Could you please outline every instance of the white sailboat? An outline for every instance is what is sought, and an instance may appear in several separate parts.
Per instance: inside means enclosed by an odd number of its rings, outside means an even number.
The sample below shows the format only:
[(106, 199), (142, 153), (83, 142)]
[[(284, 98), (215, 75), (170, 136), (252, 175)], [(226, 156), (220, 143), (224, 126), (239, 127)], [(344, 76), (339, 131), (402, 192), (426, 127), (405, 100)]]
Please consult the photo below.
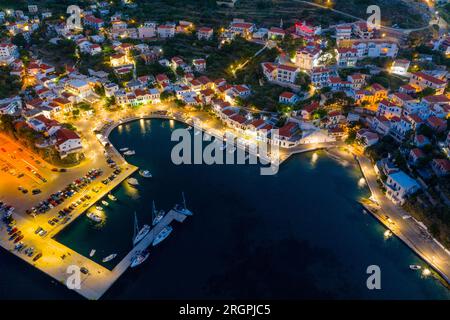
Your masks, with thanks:
[(158, 245), (161, 242), (167, 238), (173, 230), (173, 228), (172, 227), (168, 225), (159, 232), (156, 236), (152, 244), (154, 246)]
[(190, 216), (194, 214), (189, 210), (187, 209), (186, 204), (184, 193), (183, 191), (182, 193), (182, 198), (183, 200), (182, 204), (179, 204), (175, 205), (174, 210), (185, 215)]
[(148, 234), (150, 230), (150, 226), (149, 225), (145, 225), (140, 229), (139, 229), (137, 217), (136, 212), (135, 213), (134, 231), (133, 242), (134, 247), (140, 241)]
[(153, 200), (153, 204), (152, 215), (153, 216), (152, 225), (154, 226), (159, 223), (162, 219), (164, 217), (165, 213), (163, 210), (157, 211), (155, 206), (155, 202)]
[(131, 264), (131, 268), (137, 267), (145, 261), (146, 261), (149, 256), (149, 252), (147, 251), (139, 251), (132, 257)]

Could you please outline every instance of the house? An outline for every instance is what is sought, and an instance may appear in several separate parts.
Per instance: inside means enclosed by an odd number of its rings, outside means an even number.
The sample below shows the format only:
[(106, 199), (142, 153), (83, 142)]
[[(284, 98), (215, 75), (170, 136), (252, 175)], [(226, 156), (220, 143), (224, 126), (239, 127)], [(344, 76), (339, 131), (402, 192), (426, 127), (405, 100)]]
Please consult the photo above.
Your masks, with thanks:
[(379, 137), (377, 133), (371, 131), (366, 129), (361, 129), (357, 132), (356, 137), (362, 143), (364, 147), (369, 147), (375, 144), (379, 141)]
[(378, 116), (373, 118), (371, 124), (371, 128), (381, 135), (384, 136), (388, 134), (390, 130), (391, 126), (391, 123), (386, 117), (382, 116)]
[(321, 26), (312, 26), (303, 21), (304, 22), (299, 22), (295, 23), (295, 34), (300, 36), (309, 37), (313, 37), (320, 34), (322, 30), (321, 31)]
[(419, 148), (421, 148), (427, 145), (430, 145), (430, 141), (429, 140), (426, 136), (422, 135), (416, 135), (414, 138), (414, 144)]
[(295, 94), (291, 92), (286, 91), (282, 93), (281, 93), (279, 97), (279, 102), (283, 104), (293, 105), (297, 103), (299, 99), (299, 97)]
[(356, 65), (358, 58), (357, 53), (357, 49), (353, 48), (338, 48), (336, 49), (337, 57), (336, 55), (337, 63), (338, 67), (348, 68), (349, 67), (353, 67)]
[(426, 73), (422, 72), (418, 72), (414, 73), (411, 73), (409, 84), (416, 88), (419, 92), (426, 88), (431, 88), (435, 90), (437, 95), (438, 94), (443, 94), (445, 90), (447, 83), (446, 81), (440, 79)]
[(92, 90), (90, 86), (86, 81), (78, 79), (73, 79), (75, 80), (70, 80), (65, 83), (64, 89), (69, 92), (82, 99), (88, 97), (92, 92)]
[(95, 55), (96, 54), (101, 53), (102, 50), (100, 45), (96, 44), (91, 44), (88, 49), (88, 53), (91, 55)]
[(450, 171), (450, 161), (447, 159), (433, 159), (431, 163), (431, 166), (436, 175), (440, 177), (449, 175)]
[(237, 85), (233, 87), (233, 90), (240, 98), (244, 99), (250, 96), (251, 95), (251, 91), (249, 87), (245, 85)]
[(341, 40), (351, 39), (352, 33), (352, 26), (347, 24), (340, 24), (342, 25), (337, 25), (335, 28), (336, 34), (336, 38), (338, 42)]
[(333, 72), (330, 68), (324, 67), (316, 67), (315, 69), (314, 67), (310, 73), (311, 78), (311, 82), (313, 86), (319, 89), (321, 88), (330, 86), (330, 84), (329, 80), (331, 76), (335, 76), (336, 75), (334, 71)]
[(316, 46), (310, 46), (312, 47), (308, 47), (300, 48), (300, 49), (296, 51), (295, 60), (295, 65), (302, 69), (309, 71), (318, 66), (319, 64), (319, 59), (321, 51), (320, 47)]
[(171, 38), (175, 36), (175, 26), (173, 25), (159, 25), (157, 28), (157, 33), (159, 37), (164, 39), (167, 38)]
[(328, 134), (331, 138), (332, 137), (337, 140), (341, 140), (346, 136), (346, 132), (343, 126), (337, 125), (339, 126), (333, 126), (333, 127), (328, 129)]
[(421, 149), (417, 148), (413, 148), (412, 150), (411, 148), (409, 155), (409, 159), (411, 160), (412, 164), (416, 165), (420, 159), (424, 158), (425, 156), (425, 155)]
[(255, 26), (253, 23), (249, 23), (239, 19), (235, 19), (230, 25), (229, 29), (233, 34), (237, 34), (243, 37), (244, 38), (249, 39), (251, 38), (251, 34), (255, 31)]
[(393, 202), (398, 205), (403, 205), (409, 195), (411, 195), (418, 191), (420, 188), (419, 184), (412, 178), (402, 171), (400, 169), (399, 171), (389, 174), (385, 183), (384, 184), (386, 188), (386, 194), (387, 198)]
[(386, 99), (383, 99), (379, 104), (377, 114), (383, 116), (387, 117), (385, 118), (400, 117), (402, 114), (402, 108), (394, 103)]
[(392, 73), (404, 76), (407, 75), (408, 70), (410, 65), (410, 61), (405, 59), (398, 59), (394, 61), (391, 67), (391, 71)]
[(117, 53), (119, 54), (114, 54), (110, 56), (110, 62), (113, 67), (117, 67), (128, 64), (128, 59), (126, 55), (122, 53)]
[(301, 115), (304, 120), (311, 120), (314, 112), (320, 108), (320, 105), (318, 101), (313, 101), (308, 105), (304, 107), (301, 111)]
[(211, 40), (213, 36), (213, 28), (207, 27), (200, 27), (197, 32), (197, 36), (198, 40)]
[(55, 146), (59, 153), (61, 158), (65, 158), (69, 154), (80, 152), (82, 150), (82, 146), (81, 139), (76, 132), (65, 128), (60, 128), (56, 133), (56, 142)]
[(73, 104), (71, 101), (64, 97), (58, 97), (54, 99), (53, 100), (52, 102), (59, 106), (64, 112), (67, 112), (72, 110)]
[(158, 74), (156, 77), (156, 79), (157, 83), (161, 85), (164, 84), (169, 84), (170, 82), (169, 77), (168, 79), (167, 75), (163, 74)]
[(374, 33), (375, 29), (370, 26), (367, 22), (360, 21), (353, 24), (353, 32), (358, 38), (363, 39), (371, 39), (374, 37)]
[(104, 26), (104, 21), (101, 19), (94, 17), (96, 16), (90, 15), (86, 15), (83, 19), (84, 25), (91, 27), (97, 30), (98, 30)]
[(275, 27), (271, 27), (268, 32), (268, 39), (273, 40), (285, 39), (284, 38), (286, 33), (285, 32), (282, 28)]
[(351, 88), (354, 90), (358, 90), (363, 88), (366, 84), (366, 75), (359, 73), (355, 73), (351, 75), (348, 75), (347, 77), (347, 81), (351, 83)]
[(339, 124), (346, 119), (344, 115), (338, 110), (336, 110), (328, 112), (327, 117), (329, 121), (329, 125), (331, 126)]
[(137, 28), (138, 36), (139, 39), (148, 39), (156, 37), (156, 31), (157, 27), (155, 22), (145, 22), (144, 25)]
[(294, 84), (296, 81), (299, 71), (298, 67), (294, 66), (284, 65), (278, 65), (276, 69), (276, 76), (275, 80), (282, 83), (287, 83)]
[(446, 130), (447, 124), (447, 122), (435, 116), (431, 116), (427, 119), (426, 123), (430, 128), (437, 132), (441, 132), (445, 130)]
[(204, 59), (194, 59), (192, 62), (192, 64), (194, 68), (194, 70), (198, 72), (202, 72), (206, 71), (206, 60)]

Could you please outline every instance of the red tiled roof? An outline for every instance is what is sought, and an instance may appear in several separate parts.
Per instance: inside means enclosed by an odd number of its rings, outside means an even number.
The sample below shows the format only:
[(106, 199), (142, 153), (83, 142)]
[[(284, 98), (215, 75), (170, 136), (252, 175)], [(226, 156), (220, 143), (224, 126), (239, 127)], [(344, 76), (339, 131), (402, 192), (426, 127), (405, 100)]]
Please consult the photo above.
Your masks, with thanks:
[(71, 130), (65, 128), (61, 128), (56, 132), (57, 144), (59, 145), (67, 141), (67, 140), (76, 139), (80, 139), (80, 138), (77, 133)]
[(430, 75), (420, 71), (412, 74), (415, 75), (415, 76), (426, 80), (435, 84), (440, 85), (446, 84), (446, 82)]

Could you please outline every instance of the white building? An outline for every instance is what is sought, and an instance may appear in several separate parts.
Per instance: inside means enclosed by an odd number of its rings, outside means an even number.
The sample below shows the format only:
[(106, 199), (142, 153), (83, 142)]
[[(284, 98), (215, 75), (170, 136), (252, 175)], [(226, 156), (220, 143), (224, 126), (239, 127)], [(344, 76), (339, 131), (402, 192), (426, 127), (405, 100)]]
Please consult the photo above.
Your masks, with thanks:
[(403, 204), (408, 196), (417, 192), (420, 188), (419, 184), (412, 178), (402, 171), (400, 171), (389, 174), (385, 183), (386, 191), (386, 196), (392, 201), (396, 204), (401, 205)]
[(61, 128), (56, 133), (56, 142), (55, 146), (59, 153), (61, 158), (63, 158), (72, 153), (76, 153), (82, 151), (82, 146), (81, 139), (76, 132), (65, 128)]
[(171, 38), (175, 36), (175, 26), (173, 25), (159, 25), (157, 29), (158, 36), (161, 38)]

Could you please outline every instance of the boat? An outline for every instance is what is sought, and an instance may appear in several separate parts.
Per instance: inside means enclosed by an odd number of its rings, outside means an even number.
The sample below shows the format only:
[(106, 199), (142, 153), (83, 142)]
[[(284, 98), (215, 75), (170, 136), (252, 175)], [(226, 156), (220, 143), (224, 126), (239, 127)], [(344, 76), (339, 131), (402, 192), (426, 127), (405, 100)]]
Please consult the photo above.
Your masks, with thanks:
[(152, 175), (149, 170), (140, 170), (139, 173), (142, 177), (149, 178), (153, 177), (152, 176)]
[(94, 207), (97, 209), (95, 210), (102, 211), (103, 211), (103, 207), (99, 206)]
[(102, 199), (101, 203), (106, 206), (109, 206), (109, 203), (107, 201), (103, 200)]
[(98, 223), (102, 222), (103, 219), (102, 218), (100, 215), (92, 212), (88, 212), (86, 215), (89, 219), (93, 221)]
[(114, 195), (110, 194), (108, 194), (108, 198), (113, 201), (117, 201), (117, 199)]
[(386, 238), (390, 238), (393, 234), (390, 230), (386, 230), (384, 233), (384, 237)]
[(129, 148), (127, 147), (123, 147), (125, 148), (118, 149), (122, 152), (125, 152), (129, 150)]
[(139, 185), (139, 183), (137, 179), (133, 178), (128, 178), (130, 179), (127, 179), (128, 184), (129, 184), (133, 186), (135, 186)]
[(145, 225), (140, 229), (139, 229), (137, 216), (135, 211), (134, 231), (133, 242), (134, 247), (140, 241), (148, 234), (150, 230), (150, 226), (149, 225)]
[(153, 204), (152, 217), (153, 215), (152, 225), (154, 226), (159, 223), (162, 219), (164, 217), (165, 213), (163, 210), (157, 211), (155, 206), (155, 202), (153, 200)]
[(184, 192), (182, 192), (182, 197), (183, 201), (182, 204), (179, 204), (175, 205), (174, 210), (185, 215), (190, 216), (194, 214), (189, 210), (187, 209), (185, 199)]
[(102, 262), (108, 262), (114, 259), (117, 255), (118, 254), (112, 254), (108, 256), (103, 259)]
[(412, 270), (420, 270), (421, 268), (421, 266), (417, 265), (409, 265), (409, 268)]
[(93, 248), (90, 252), (89, 256), (92, 257), (95, 255), (96, 250), (94, 249)]
[(135, 151), (133, 150), (129, 150), (125, 152), (122, 154), (128, 156), (135, 155)]
[(156, 236), (152, 244), (154, 246), (158, 245), (161, 242), (167, 238), (173, 230), (174, 229), (170, 226), (167, 226), (161, 230)]
[(146, 261), (149, 256), (149, 252), (147, 251), (138, 251), (135, 256), (134, 255), (131, 261), (131, 268), (137, 267), (145, 261)]

